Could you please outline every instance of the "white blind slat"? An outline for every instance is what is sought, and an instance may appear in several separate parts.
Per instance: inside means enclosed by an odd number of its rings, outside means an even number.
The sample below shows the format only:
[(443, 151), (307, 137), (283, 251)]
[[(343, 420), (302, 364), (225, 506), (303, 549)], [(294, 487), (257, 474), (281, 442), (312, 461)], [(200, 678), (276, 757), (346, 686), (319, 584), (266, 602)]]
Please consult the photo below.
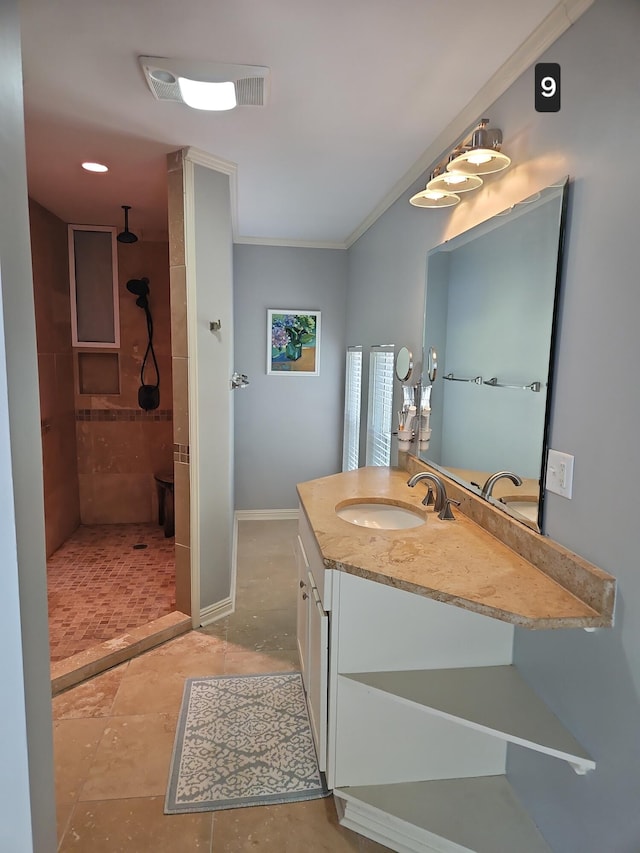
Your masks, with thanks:
[(359, 466), (359, 449), (360, 415), (362, 391), (361, 385), (362, 381), (362, 350), (348, 349), (346, 357), (345, 403), (342, 471), (356, 470)]

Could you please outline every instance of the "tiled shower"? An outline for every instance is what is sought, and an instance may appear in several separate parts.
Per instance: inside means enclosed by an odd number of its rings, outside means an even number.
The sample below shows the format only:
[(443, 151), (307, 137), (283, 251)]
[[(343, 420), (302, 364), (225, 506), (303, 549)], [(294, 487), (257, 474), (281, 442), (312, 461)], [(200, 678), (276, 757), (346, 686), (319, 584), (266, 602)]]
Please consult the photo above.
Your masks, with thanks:
[[(55, 660), (122, 633), (121, 629), (141, 624), (175, 609), (175, 562), (173, 538), (165, 539), (163, 530), (158, 524), (155, 473), (171, 472), (174, 466), (171, 327), (168, 242), (140, 240), (131, 244), (117, 244), (120, 316), (120, 344), (118, 348), (72, 347), (67, 224), (32, 200), (30, 210), (36, 330), (40, 387), (46, 545), (48, 561), (51, 648)], [(146, 318), (125, 286), (128, 279), (149, 278), (149, 303), (153, 315), (154, 347), (160, 372), (160, 406), (146, 412), (137, 405), (141, 363), (147, 344)]]

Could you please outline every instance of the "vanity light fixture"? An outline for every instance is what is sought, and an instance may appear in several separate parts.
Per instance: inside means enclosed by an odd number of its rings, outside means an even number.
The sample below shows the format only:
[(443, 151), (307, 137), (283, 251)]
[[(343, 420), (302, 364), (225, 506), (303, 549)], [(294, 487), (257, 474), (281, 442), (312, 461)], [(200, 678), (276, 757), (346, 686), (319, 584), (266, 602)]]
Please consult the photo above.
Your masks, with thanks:
[(470, 144), (461, 146), (447, 165), (446, 170), (476, 176), (494, 173), (506, 169), (511, 163), (510, 158), (501, 152), (502, 134), (501, 130), (488, 128), (489, 119), (482, 119), (479, 125), (473, 132)]
[(449, 207), (460, 202), (460, 193), (465, 193), (481, 188), (483, 183), (482, 175), (500, 171), (508, 167), (511, 161), (500, 149), (502, 142), (502, 132), (498, 129), (488, 128), (489, 119), (483, 118), (468, 139), (458, 144), (454, 150), (440, 163), (436, 166), (425, 189), (410, 198), (410, 203), (415, 206), (428, 208)]
[(438, 208), (454, 206), (460, 202), (460, 197), (455, 193), (448, 191), (429, 189), (429, 184), (425, 189), (410, 198), (410, 203), (415, 206), (426, 208)]
[(213, 62), (196, 62), (189, 60), (176, 60), (159, 57), (139, 56), (139, 62), (150, 90), (157, 100), (179, 102), (198, 110), (224, 111), (233, 109), (237, 106), (263, 106), (266, 100), (269, 67)]

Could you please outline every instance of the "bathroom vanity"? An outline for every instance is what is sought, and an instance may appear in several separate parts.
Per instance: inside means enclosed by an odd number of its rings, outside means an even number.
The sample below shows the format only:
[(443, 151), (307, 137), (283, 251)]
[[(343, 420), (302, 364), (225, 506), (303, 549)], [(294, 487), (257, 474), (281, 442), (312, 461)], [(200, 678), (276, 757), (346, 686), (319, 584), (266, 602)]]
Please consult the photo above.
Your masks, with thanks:
[[(407, 469), (365, 468), (299, 484), (301, 507), (297, 547), (299, 579), (298, 642), (311, 721), (321, 769), (325, 770), (342, 824), (397, 851), (455, 851), (541, 853), (549, 848), (516, 798), (505, 775), (508, 743), (543, 753), (549, 761), (564, 761), (581, 775), (596, 768), (593, 759), (531, 689), (512, 664), (514, 625), (532, 629), (590, 629), (612, 625), (615, 582), (611, 576), (482, 502), (481, 512), (502, 516), (494, 524), (517, 524), (515, 538), (528, 560), (457, 509), (455, 521), (441, 521), (421, 504), (426, 487), (407, 488)], [(375, 529), (344, 520), (336, 510), (361, 503), (396, 507), (416, 517), (417, 526), (403, 529)], [(455, 483), (446, 482), (449, 495), (458, 498)]]

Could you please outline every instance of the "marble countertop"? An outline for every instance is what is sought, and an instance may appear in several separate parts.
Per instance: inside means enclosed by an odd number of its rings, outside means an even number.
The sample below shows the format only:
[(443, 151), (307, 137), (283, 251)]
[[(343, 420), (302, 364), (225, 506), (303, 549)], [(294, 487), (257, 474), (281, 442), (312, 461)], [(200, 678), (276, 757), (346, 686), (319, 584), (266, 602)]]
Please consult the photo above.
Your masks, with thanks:
[[(541, 629), (608, 626), (612, 624), (612, 613), (599, 612), (547, 573), (534, 565), (454, 508), (455, 521), (441, 521), (430, 507), (427, 512), (421, 504), (427, 486), (422, 482), (413, 489), (407, 486), (408, 472), (402, 469), (369, 467), (298, 484), (298, 494), (327, 567), (396, 587), (524, 627)], [(388, 502), (426, 513), (426, 523), (417, 527), (399, 530), (379, 530), (357, 526), (338, 517), (335, 506), (356, 499), (369, 502)], [(594, 566), (594, 582), (614, 579)], [(587, 564), (581, 560), (581, 570)]]

